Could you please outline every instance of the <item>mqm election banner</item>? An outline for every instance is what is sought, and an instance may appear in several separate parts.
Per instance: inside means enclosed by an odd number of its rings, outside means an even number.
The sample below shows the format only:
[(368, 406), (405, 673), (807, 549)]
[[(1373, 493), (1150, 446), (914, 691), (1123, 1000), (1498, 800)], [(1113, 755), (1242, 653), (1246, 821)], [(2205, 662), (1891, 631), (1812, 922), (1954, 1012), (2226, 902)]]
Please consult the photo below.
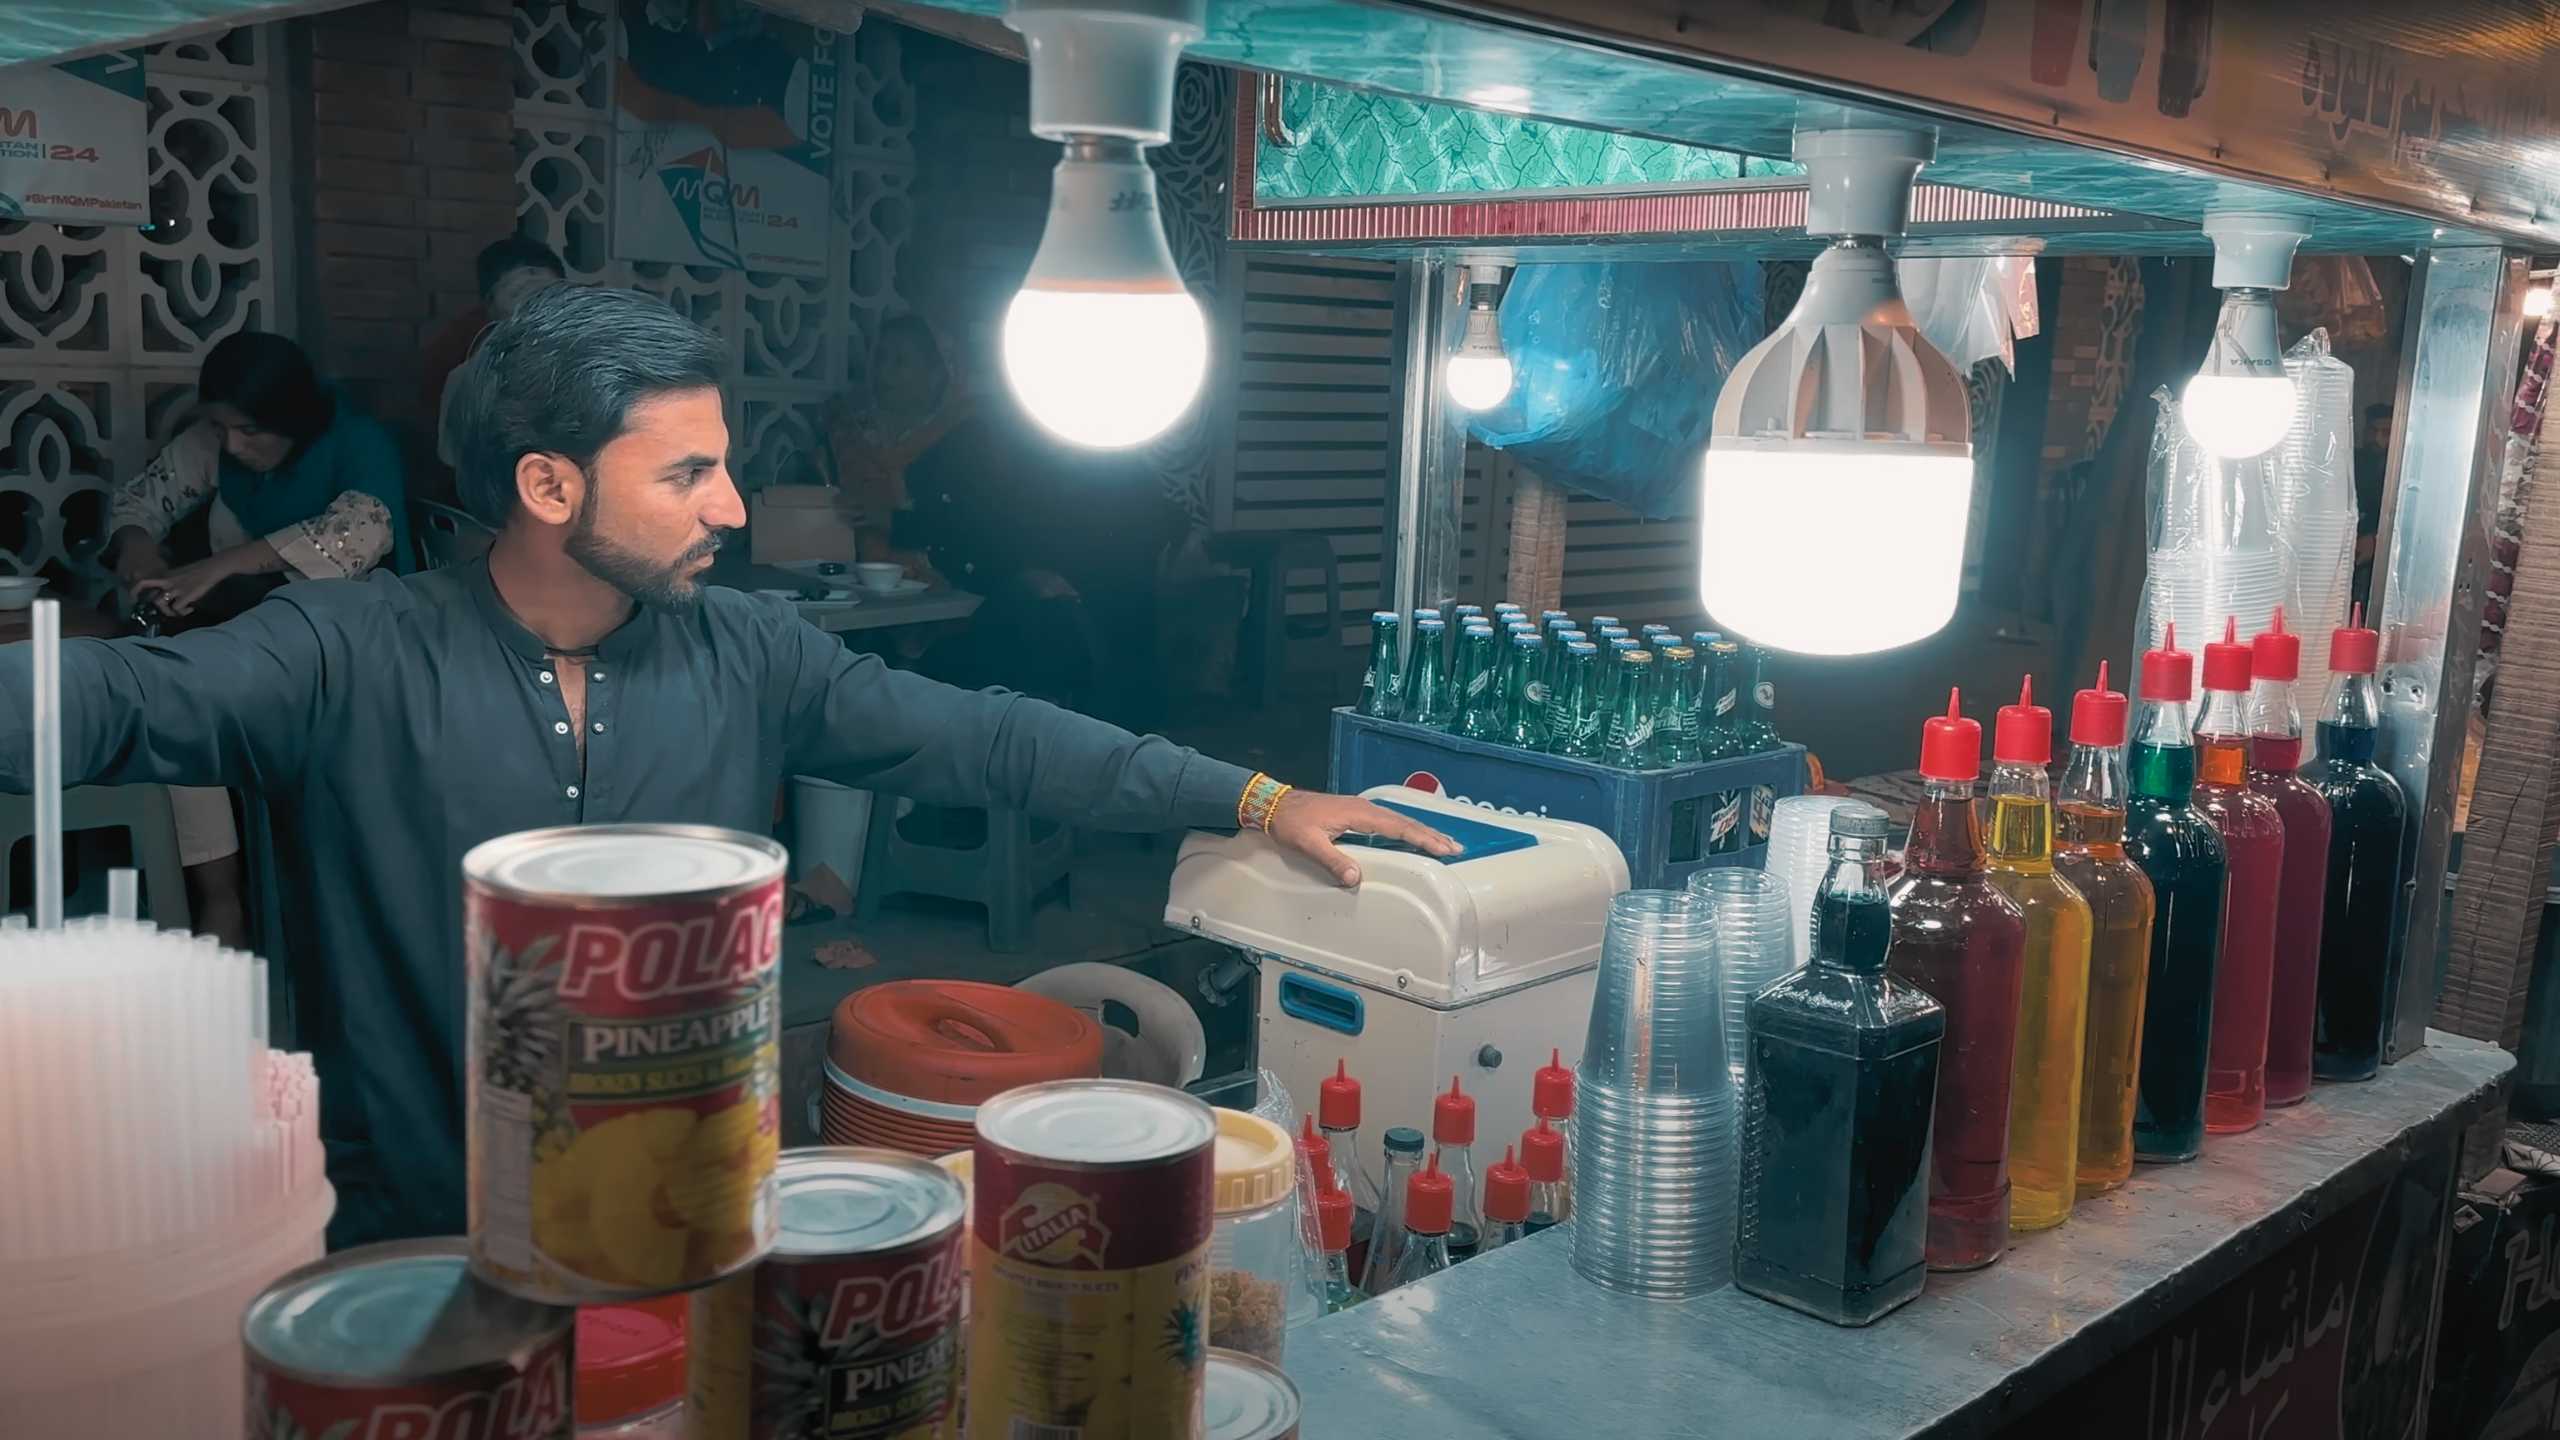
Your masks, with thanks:
[(146, 225), (149, 221), (146, 105), (141, 52), (122, 50), (50, 66), (18, 66), (0, 74), (0, 219), (50, 222), (65, 225)]
[(614, 97), (616, 170), (611, 250), (615, 258), (808, 276), (824, 275), (830, 259), (831, 182), (837, 138), (839, 34), (786, 20), (738, 0), (621, 0)]

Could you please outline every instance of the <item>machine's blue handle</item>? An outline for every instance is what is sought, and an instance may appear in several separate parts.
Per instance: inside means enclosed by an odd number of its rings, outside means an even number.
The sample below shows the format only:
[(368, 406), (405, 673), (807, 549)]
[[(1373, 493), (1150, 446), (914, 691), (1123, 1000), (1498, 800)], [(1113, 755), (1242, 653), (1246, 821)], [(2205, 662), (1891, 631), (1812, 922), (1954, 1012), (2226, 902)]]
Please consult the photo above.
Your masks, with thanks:
[(1355, 991), (1291, 972), (1282, 975), (1279, 985), (1279, 1003), (1285, 1014), (1349, 1036), (1362, 1034), (1365, 1019), (1363, 1001)]

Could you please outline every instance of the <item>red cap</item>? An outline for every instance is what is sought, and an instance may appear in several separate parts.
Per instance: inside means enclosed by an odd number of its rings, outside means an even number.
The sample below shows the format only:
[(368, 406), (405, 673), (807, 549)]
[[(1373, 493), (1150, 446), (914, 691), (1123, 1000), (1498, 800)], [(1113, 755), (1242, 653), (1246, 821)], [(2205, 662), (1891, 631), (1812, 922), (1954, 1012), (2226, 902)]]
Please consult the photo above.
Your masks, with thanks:
[(1958, 692), (1951, 688), (1947, 714), (1924, 721), (1920, 768), (1925, 779), (1970, 782), (1978, 778), (1980, 766), (1980, 728), (1978, 723), (1960, 714)]
[(1565, 1164), (1565, 1136), (1541, 1118), (1536, 1126), (1523, 1134), (1519, 1148), (1524, 1167), (1532, 1180), (1539, 1183), (1554, 1183), (1563, 1180)]
[(580, 1309), (576, 1323), (575, 1412), (579, 1427), (602, 1426), (665, 1408), (685, 1395), (687, 1296), (681, 1294), (633, 1304)]
[(1454, 1184), (1451, 1177), (1439, 1170), (1440, 1152), (1435, 1149), (1423, 1170), (1414, 1173), (1407, 1181), (1405, 1220), (1408, 1230), (1427, 1235), (1445, 1234), (1450, 1230), (1454, 1208)]
[(1476, 1135), (1476, 1102), (1462, 1092), (1458, 1076), (1453, 1075), (1450, 1090), (1435, 1099), (1433, 1110), (1433, 1138), (1439, 1145), (1471, 1145)]
[(1329, 1129), (1358, 1129), (1361, 1123), (1362, 1093), (1360, 1082), (1348, 1076), (1344, 1061), (1338, 1058), (1336, 1075), (1323, 1080), (1319, 1087), (1319, 1123)]
[(2226, 619), (2226, 634), (2222, 641), (2208, 643), (2204, 648), (2204, 686), (2208, 691), (2245, 692), (2250, 688), (2252, 651), (2238, 640), (2234, 617)]
[(1329, 1170), (1318, 1171), (1319, 1185), (1317, 1204), (1320, 1244), (1328, 1253), (1348, 1250), (1353, 1225), (1354, 1203), (1350, 1194), (1334, 1183)]
[(2162, 647), (2145, 652), (2141, 665), (2140, 692), (2145, 701), (2184, 703), (2194, 698), (2194, 664), (2192, 654), (2177, 649), (2174, 622), (2168, 626)]
[(1996, 714), (1994, 756), (1998, 763), (2049, 766), (2051, 759), (2052, 713), (2032, 702), (2031, 676), (2022, 676), (2020, 698), (2016, 705), (1999, 708)]
[(1331, 1173), (1330, 1143), (1316, 1128), (1314, 1116), (1302, 1116), (1302, 1131), (1296, 1142), (1303, 1163), (1312, 1174), (1329, 1177)]
[(1503, 1159), (1487, 1169), (1483, 1209), (1487, 1220), (1503, 1223), (1523, 1223), (1530, 1214), (1530, 1192), (1531, 1178), (1527, 1170), (1514, 1159), (1513, 1149), (1507, 1146)]
[(2376, 630), (2363, 627), (2361, 605), (2357, 604), (2352, 613), (2350, 625), (2333, 632), (2330, 650), (2330, 668), (2335, 673), (2373, 674), (2378, 667), (2379, 636)]
[(2292, 682), (2300, 678), (2301, 637), (2285, 630), (2283, 609), (2279, 604), (2274, 611), (2271, 629), (2256, 636), (2253, 643), (2252, 672), (2258, 680)]
[(2122, 746), (2127, 736), (2128, 701), (2126, 696), (2109, 688), (2109, 664), (2102, 660), (2095, 687), (2078, 691), (2074, 702), (2070, 738), (2074, 744), (2109, 748)]
[(1550, 1066), (1540, 1068), (1533, 1077), (1532, 1111), (1535, 1116), (1551, 1119), (1567, 1119), (1573, 1112), (1575, 1094), (1575, 1073), (1560, 1063), (1560, 1048), (1552, 1048)]

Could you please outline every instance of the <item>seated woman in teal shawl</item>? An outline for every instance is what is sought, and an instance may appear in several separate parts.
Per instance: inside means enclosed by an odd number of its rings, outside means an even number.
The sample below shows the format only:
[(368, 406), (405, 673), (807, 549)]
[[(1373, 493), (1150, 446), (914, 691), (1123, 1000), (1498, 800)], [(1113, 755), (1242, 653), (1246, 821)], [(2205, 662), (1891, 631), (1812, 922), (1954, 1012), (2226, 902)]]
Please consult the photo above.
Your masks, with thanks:
[[(242, 608), (285, 579), (352, 578), (382, 567), (404, 572), (410, 568), (405, 486), (398, 448), (387, 431), (321, 382), (304, 350), (283, 336), (246, 331), (217, 343), (202, 364), (194, 419), (111, 501), (110, 556), (117, 574), (135, 598), (150, 597), (167, 616), (212, 619)], [(163, 546), (174, 526), (208, 505), (209, 556), (172, 568)]]

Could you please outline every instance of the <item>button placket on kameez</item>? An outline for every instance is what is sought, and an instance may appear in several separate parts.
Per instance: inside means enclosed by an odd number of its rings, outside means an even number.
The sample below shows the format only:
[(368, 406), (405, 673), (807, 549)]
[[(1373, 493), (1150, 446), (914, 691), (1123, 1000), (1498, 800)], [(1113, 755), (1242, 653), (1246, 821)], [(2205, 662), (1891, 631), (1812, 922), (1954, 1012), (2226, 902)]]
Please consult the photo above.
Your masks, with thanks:
[[(614, 691), (606, 682), (610, 666), (592, 664), (586, 673), (585, 712), (588, 728), (585, 744), (587, 790), (590, 804), (600, 802), (610, 788), (611, 762), (617, 751), (610, 747)], [(573, 734), (569, 738), (573, 745), (580, 737)]]
[(555, 748), (552, 764), (563, 807), (569, 812), (569, 824), (583, 821), (589, 789), (583, 782), (583, 768), (577, 737), (572, 731), (565, 698), (549, 663), (543, 663), (536, 669), (537, 709), (548, 708), (554, 712), (550, 727)]

